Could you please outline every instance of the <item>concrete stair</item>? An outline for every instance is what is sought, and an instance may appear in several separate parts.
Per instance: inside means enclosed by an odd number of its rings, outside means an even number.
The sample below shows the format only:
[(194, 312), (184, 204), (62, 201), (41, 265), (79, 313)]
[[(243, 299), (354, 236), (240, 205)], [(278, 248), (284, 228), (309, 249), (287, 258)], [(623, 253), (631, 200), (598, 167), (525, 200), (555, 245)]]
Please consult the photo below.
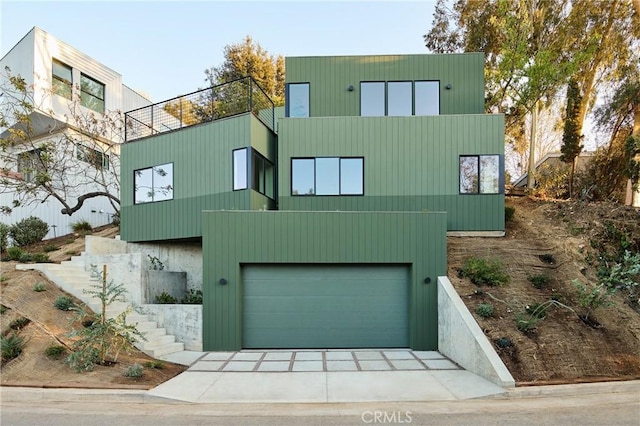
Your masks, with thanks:
[[(70, 261), (65, 261), (60, 264), (47, 263), (39, 264), (16, 264), (16, 270), (38, 270), (61, 289), (77, 298), (87, 305), (94, 313), (101, 313), (101, 302), (96, 298), (85, 292), (89, 290), (97, 290), (91, 286), (97, 283), (92, 277), (90, 272), (84, 270), (85, 261), (84, 252), (77, 256), (73, 256)], [(139, 341), (134, 346), (153, 358), (165, 357), (174, 353), (184, 351), (184, 344), (176, 341), (175, 336), (166, 334), (166, 329), (159, 327), (153, 316), (133, 311), (127, 315), (127, 323), (136, 324), (136, 329), (143, 334), (146, 340)], [(129, 308), (131, 304), (124, 302), (113, 302), (106, 311), (106, 318), (114, 318)]]

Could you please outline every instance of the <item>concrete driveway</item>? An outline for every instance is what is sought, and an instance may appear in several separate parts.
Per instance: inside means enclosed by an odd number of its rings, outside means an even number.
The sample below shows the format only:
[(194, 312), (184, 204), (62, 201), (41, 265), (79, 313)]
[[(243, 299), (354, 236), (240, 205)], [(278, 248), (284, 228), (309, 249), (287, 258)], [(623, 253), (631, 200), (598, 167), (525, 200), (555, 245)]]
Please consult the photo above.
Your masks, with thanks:
[(468, 399), (504, 394), (506, 390), (476, 375), (462, 369), (439, 353), (431, 351), (412, 351), (408, 349), (342, 350), (283, 350), (224, 352), (213, 352), (201, 354), (190, 366), (187, 371), (149, 391), (148, 395), (184, 401), (204, 403), (235, 402), (273, 403), (278, 402), (372, 402), (395, 401), (434, 401)]

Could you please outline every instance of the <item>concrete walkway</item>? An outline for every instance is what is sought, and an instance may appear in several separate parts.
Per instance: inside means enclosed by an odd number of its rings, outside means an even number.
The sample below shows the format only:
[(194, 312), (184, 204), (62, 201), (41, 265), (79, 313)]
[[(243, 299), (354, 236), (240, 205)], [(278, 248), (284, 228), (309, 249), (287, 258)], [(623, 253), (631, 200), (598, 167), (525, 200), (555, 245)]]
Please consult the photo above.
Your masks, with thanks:
[(438, 401), (477, 398), (506, 394), (507, 390), (461, 368), (437, 352), (421, 352), (404, 349), (384, 350), (314, 350), (215, 352), (204, 354), (185, 372), (149, 391), (147, 395), (182, 401), (200, 403), (318, 403), (335, 402)]

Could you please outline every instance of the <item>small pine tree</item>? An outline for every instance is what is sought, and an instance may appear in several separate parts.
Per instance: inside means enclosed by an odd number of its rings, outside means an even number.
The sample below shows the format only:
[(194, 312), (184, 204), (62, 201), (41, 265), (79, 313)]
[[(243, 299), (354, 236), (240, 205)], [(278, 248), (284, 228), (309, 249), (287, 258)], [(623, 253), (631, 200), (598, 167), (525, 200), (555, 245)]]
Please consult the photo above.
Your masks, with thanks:
[(573, 199), (573, 183), (574, 179), (576, 158), (584, 148), (580, 143), (584, 135), (579, 134), (580, 130), (578, 121), (581, 105), (583, 101), (577, 82), (573, 79), (569, 81), (567, 89), (567, 104), (566, 108), (564, 129), (561, 150), (562, 154), (560, 158), (563, 162), (571, 164), (571, 169), (569, 179), (569, 197)]

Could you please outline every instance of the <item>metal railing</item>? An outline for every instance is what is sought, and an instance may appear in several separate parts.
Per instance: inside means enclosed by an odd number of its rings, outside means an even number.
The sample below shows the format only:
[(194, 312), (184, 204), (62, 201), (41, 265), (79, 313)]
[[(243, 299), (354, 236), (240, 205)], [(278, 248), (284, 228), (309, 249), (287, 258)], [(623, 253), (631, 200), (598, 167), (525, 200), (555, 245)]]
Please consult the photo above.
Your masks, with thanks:
[(235, 80), (130, 111), (125, 113), (126, 126), (125, 131), (125, 142), (130, 142), (138, 139), (195, 125), (233, 116), (244, 113), (251, 112), (269, 128), (274, 131), (275, 123), (274, 103), (250, 76)]

